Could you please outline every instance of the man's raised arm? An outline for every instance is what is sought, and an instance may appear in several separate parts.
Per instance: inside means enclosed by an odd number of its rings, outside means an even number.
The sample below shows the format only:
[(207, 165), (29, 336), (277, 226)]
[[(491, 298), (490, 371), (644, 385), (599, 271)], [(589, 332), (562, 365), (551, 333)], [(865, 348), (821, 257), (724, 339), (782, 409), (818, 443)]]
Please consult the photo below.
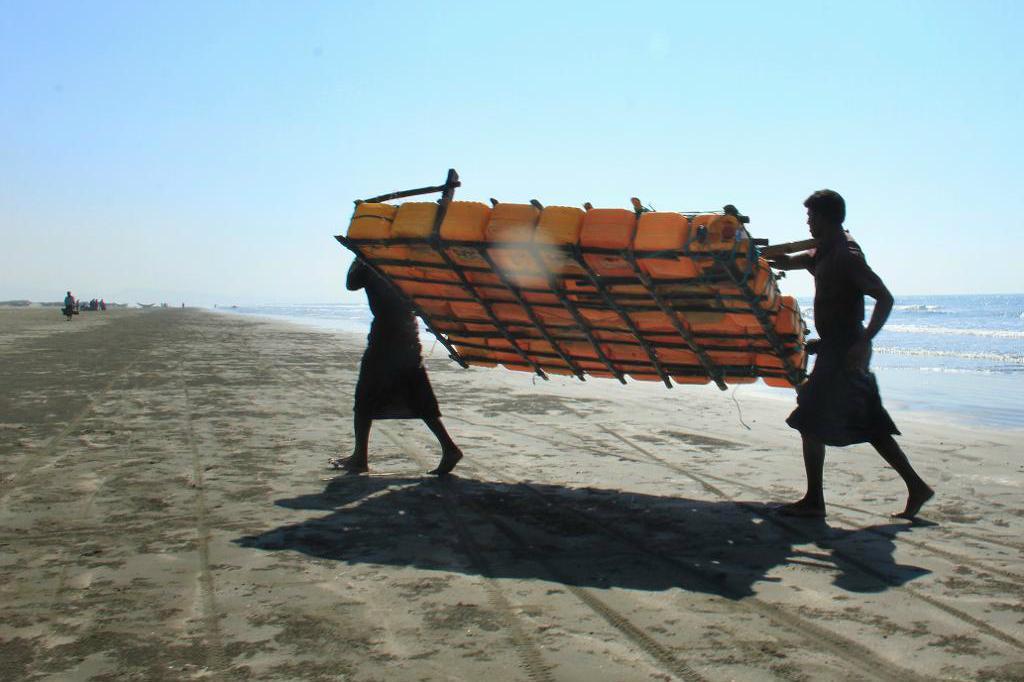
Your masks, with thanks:
[(805, 252), (794, 254), (780, 254), (768, 258), (769, 264), (774, 268), (780, 270), (787, 270), (808, 269), (811, 265), (813, 261), (813, 257), (812, 252)]

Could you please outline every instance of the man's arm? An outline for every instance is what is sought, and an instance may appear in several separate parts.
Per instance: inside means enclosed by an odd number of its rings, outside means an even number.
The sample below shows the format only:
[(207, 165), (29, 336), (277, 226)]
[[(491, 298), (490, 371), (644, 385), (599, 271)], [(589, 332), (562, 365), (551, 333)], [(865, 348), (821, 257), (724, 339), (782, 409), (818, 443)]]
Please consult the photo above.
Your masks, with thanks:
[(781, 254), (768, 258), (769, 264), (774, 268), (780, 270), (786, 270), (809, 269), (813, 263), (813, 252), (805, 252), (794, 254)]
[(864, 294), (874, 299), (875, 303), (871, 317), (863, 335), (859, 341), (851, 347), (848, 357), (848, 364), (852, 367), (859, 367), (866, 370), (869, 356), (869, 349), (871, 341), (883, 327), (893, 307), (894, 299), (882, 280), (871, 269), (862, 258), (857, 260), (858, 264), (853, 273), (854, 282)]
[(874, 309), (864, 335), (867, 340), (873, 339), (885, 324), (893, 306), (894, 298), (881, 280), (871, 272), (874, 277), (871, 286), (862, 286), (864, 293), (875, 299)]
[(367, 282), (368, 268), (357, 256), (353, 261), (348, 272), (347, 277), (346, 286), (348, 290), (353, 291), (363, 288)]

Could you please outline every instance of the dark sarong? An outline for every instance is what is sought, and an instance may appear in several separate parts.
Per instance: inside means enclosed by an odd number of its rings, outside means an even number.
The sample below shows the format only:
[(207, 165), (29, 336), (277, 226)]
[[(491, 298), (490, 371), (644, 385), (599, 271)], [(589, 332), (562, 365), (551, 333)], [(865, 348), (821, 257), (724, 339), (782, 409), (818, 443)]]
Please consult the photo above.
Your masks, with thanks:
[(410, 316), (410, 324), (389, 325), (376, 320), (372, 324), (367, 346), (362, 359), (355, 393), (354, 410), (358, 415), (373, 419), (437, 418), (441, 416), (437, 400), (422, 363), (421, 350), (416, 327)]
[(798, 390), (797, 407), (786, 421), (789, 426), (828, 445), (841, 446), (870, 441), (885, 435), (899, 435), (899, 431), (882, 404), (875, 376), (868, 370), (850, 369), (846, 368), (846, 357), (852, 343), (822, 340), (819, 345), (816, 361), (807, 381)]

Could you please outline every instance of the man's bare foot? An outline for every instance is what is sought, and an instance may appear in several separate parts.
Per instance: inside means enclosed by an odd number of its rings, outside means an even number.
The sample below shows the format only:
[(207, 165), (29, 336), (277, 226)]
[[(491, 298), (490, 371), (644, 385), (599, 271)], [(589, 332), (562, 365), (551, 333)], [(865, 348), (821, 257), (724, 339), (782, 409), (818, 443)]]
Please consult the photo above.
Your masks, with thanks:
[(891, 517), (913, 520), (925, 503), (927, 503), (934, 495), (934, 491), (926, 485), (922, 489), (911, 492), (908, 498), (905, 509), (901, 512), (893, 513)]
[(451, 472), (463, 456), (462, 452), (457, 447), (443, 452), (442, 458), (437, 468), (428, 473), (442, 476)]
[(367, 459), (358, 457), (354, 455), (346, 458), (331, 458), (328, 463), (335, 469), (341, 469), (351, 474), (368, 473), (368, 466)]
[(826, 515), (824, 505), (812, 503), (802, 499), (796, 502), (783, 505), (775, 509), (779, 515), (804, 518), (824, 518)]

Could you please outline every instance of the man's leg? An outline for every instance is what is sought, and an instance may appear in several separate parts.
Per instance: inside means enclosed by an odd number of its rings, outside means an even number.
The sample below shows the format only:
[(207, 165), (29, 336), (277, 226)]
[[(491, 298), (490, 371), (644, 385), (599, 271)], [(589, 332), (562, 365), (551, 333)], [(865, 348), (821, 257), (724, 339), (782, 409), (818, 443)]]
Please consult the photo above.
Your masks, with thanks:
[(442, 448), (442, 458), (437, 468), (428, 473), (440, 475), (444, 475), (450, 472), (462, 458), (463, 454), (453, 441), (443, 425), (440, 419), (436, 417), (424, 418), (425, 423), (438, 440)]
[(807, 517), (825, 517), (825, 506), (823, 494), (823, 468), (825, 453), (825, 447), (823, 443), (807, 435), (802, 435), (803, 455), (807, 485), (807, 492), (801, 500), (781, 507), (778, 511), (785, 515)]
[(913, 519), (925, 503), (934, 496), (934, 491), (923, 481), (913, 468), (905, 454), (892, 436), (888, 434), (872, 440), (871, 444), (885, 460), (891, 466), (897, 471), (907, 486), (908, 490), (908, 498), (904, 511), (892, 514), (899, 518)]
[(368, 471), (368, 441), (372, 419), (357, 412), (354, 418), (355, 451), (349, 458), (332, 458), (329, 462), (335, 469), (343, 469), (350, 473), (362, 473)]

